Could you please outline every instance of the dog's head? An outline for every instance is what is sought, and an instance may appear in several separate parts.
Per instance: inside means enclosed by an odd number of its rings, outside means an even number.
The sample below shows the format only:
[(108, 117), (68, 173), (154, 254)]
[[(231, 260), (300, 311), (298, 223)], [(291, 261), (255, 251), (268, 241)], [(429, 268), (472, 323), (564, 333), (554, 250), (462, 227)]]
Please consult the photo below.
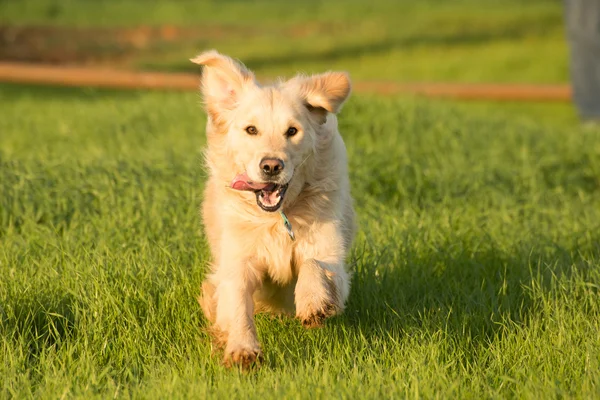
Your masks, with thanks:
[(309, 77), (299, 76), (271, 87), (261, 87), (256, 81), (253, 74), (243, 65), (215, 51), (207, 51), (190, 60), (204, 66), (201, 88), (209, 119), (207, 129), (209, 144), (214, 156), (209, 155), (208, 162), (212, 174), (227, 183), (234, 189), (255, 192), (258, 206), (267, 212), (277, 211), (282, 205), (287, 192), (289, 197), (297, 195), (306, 181), (302, 170), (306, 166), (306, 161), (314, 154), (327, 131), (323, 127), (327, 120), (328, 113), (336, 113), (350, 93), (350, 83), (348, 75), (342, 72), (330, 72)]

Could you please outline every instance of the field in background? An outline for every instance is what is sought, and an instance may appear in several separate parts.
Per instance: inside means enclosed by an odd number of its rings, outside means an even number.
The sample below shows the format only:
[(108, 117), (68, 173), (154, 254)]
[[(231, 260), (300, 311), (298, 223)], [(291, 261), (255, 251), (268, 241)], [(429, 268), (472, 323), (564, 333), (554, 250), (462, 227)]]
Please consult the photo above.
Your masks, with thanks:
[(552, 0), (519, 1), (515, 0), (493, 1), (460, 0), (444, 1), (345, 0), (292, 2), (278, 1), (165, 1), (151, 0), (97, 1), (30, 0), (26, 2), (0, 1), (0, 19), (5, 31), (0, 40), (0, 58), (10, 57), (27, 61), (82, 62), (89, 64), (115, 64), (123, 67), (178, 71), (198, 71), (188, 60), (203, 49), (216, 48), (242, 60), (261, 76), (291, 75), (297, 71), (313, 72), (329, 69), (348, 69), (354, 78), (362, 80), (553, 83), (568, 81), (567, 51), (565, 46), (562, 3)]
[[(580, 128), (570, 105), (445, 102), (393, 97), (353, 96), (341, 113), (340, 124), (347, 145), (360, 228), (351, 258), (356, 270), (347, 312), (319, 330), (305, 331), (296, 320), (258, 317), (258, 332), (267, 357), (263, 369), (249, 375), (225, 370), (213, 358), (196, 298), (209, 256), (198, 213), (204, 175), (201, 163), (205, 119), (198, 94), (68, 89), (1, 84), (0, 89), (0, 377), (0, 397), (273, 398), (380, 398), (384, 397), (501, 398), (599, 397), (600, 391), (600, 130)], [(8, 32), (33, 32), (33, 25), (58, 49), (68, 49), (52, 62), (117, 65), (124, 68), (191, 70), (186, 58), (210, 46), (238, 57), (265, 76), (339, 68), (350, 70), (354, 78), (408, 81), (567, 82), (567, 63), (560, 1), (444, 1), (304, 2), (291, 17), (288, 2), (114, 1), (37, 0), (22, 2), (0, 0), (0, 23), (9, 24)], [(116, 26), (128, 33), (94, 46), (98, 32), (110, 35)], [(0, 56), (18, 48), (9, 46), (6, 34), (1, 36)], [(53, 52), (21, 53), (22, 57), (49, 57)]]

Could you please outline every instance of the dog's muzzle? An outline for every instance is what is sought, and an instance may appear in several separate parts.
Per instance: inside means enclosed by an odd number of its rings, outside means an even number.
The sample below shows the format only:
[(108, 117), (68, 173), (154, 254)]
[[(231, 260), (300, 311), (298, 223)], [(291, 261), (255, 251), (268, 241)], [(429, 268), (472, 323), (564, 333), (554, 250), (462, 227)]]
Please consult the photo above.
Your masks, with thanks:
[(247, 174), (243, 173), (236, 176), (230, 185), (232, 189), (246, 191), (252, 191), (255, 193), (258, 206), (265, 211), (270, 212), (276, 211), (281, 207), (289, 182), (284, 185), (272, 182), (263, 182), (263, 183), (251, 181)]

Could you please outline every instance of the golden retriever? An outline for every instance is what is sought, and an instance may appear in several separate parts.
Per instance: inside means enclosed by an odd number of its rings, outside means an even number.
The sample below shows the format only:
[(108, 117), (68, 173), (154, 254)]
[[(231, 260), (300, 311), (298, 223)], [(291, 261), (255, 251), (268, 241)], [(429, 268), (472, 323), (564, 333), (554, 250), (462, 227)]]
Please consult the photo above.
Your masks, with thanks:
[(206, 162), (209, 174), (205, 189), (202, 210), (204, 227), (212, 253), (211, 272), (203, 283), (199, 301), (217, 342), (224, 350), (224, 365), (249, 367), (262, 358), (253, 317), (254, 313), (294, 314), (307, 327), (319, 326), (326, 318), (342, 311), (350, 290), (350, 276), (344, 264), (355, 230), (345, 145), (339, 132), (335, 115), (349, 95), (351, 87), (348, 73), (330, 72), (313, 76), (300, 76), (268, 86), (261, 86), (243, 64), (212, 50), (201, 54), (190, 60), (203, 66), (201, 90), (208, 115)]

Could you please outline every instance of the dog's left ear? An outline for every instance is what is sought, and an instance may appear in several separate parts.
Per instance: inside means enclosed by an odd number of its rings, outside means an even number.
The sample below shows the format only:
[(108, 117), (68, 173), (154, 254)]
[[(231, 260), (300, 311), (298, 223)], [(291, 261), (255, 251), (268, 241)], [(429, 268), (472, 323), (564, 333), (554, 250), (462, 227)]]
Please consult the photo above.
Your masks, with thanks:
[(293, 86), (297, 86), (300, 95), (305, 101), (307, 106), (312, 113), (317, 115), (321, 123), (325, 122), (327, 113), (337, 113), (351, 92), (351, 83), (348, 73), (344, 72), (328, 72), (310, 77), (298, 77), (291, 80), (290, 82)]
[(235, 108), (241, 94), (249, 84), (254, 82), (254, 75), (242, 64), (214, 50), (204, 52), (189, 61), (204, 66), (202, 77), (201, 89), (209, 116), (216, 122), (225, 119), (222, 114)]

